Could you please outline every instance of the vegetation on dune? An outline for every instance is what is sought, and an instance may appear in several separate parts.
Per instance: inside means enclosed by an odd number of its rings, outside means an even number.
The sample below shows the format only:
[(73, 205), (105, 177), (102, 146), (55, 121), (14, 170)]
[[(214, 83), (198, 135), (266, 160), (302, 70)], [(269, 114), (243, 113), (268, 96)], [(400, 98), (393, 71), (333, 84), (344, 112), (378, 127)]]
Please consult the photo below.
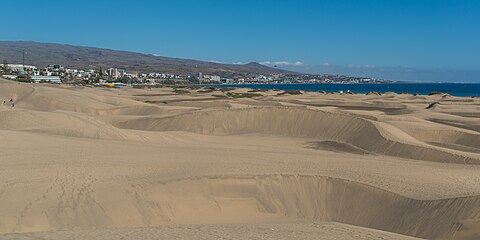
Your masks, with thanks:
[(250, 98), (263, 96), (262, 94), (252, 93), (240, 93), (228, 92), (227, 95), (228, 97), (235, 98)]
[(434, 102), (430, 104), (425, 108), (427, 109), (431, 109), (438, 105), (440, 103), (438, 102)]
[(16, 79), (14, 80), (20, 82), (24, 82), (29, 83), (33, 81), (27, 76), (25, 75), (18, 75)]
[(220, 88), (219, 90), (223, 92), (228, 92), (234, 90), (235, 90), (235, 88)]
[(446, 93), (440, 92), (431, 92), (427, 95), (429, 96), (436, 95), (441, 95)]
[(187, 94), (192, 93), (190, 91), (181, 89), (174, 89), (173, 92), (177, 94)]
[(293, 95), (299, 95), (303, 94), (302, 91), (298, 90), (286, 90), (282, 92), (277, 94), (278, 95), (284, 95), (288, 94)]
[(216, 89), (213, 87), (208, 87), (210, 88), (202, 89), (201, 89), (196, 92), (201, 93), (210, 93), (215, 91)]

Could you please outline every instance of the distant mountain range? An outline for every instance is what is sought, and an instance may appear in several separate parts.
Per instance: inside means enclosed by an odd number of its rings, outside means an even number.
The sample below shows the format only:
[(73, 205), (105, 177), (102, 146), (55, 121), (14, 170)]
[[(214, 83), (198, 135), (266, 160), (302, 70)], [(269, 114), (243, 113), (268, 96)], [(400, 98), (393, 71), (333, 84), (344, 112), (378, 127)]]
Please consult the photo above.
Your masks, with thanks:
[(172, 58), (132, 52), (98, 48), (49, 43), (42, 43), (27, 41), (0, 41), (0, 62), (5, 60), (9, 63), (22, 63), (22, 52), (25, 51), (25, 64), (40, 67), (45, 67), (51, 64), (59, 64), (68, 68), (84, 69), (115, 68), (122, 68), (129, 72), (158, 72), (174, 74), (189, 74), (201, 72), (204, 74), (217, 75), (225, 77), (231, 77), (246, 76), (258, 74), (279, 74), (283, 73), (287, 74), (298, 75), (298, 73), (288, 71), (269, 67), (255, 62), (241, 65), (231, 64), (225, 64), (186, 59)]

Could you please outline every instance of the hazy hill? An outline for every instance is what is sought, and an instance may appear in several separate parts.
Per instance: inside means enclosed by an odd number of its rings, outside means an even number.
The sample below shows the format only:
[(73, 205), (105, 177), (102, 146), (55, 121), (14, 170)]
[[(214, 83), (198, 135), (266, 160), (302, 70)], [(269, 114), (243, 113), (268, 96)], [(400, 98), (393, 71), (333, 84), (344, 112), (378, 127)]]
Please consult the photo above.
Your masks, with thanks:
[(173, 73), (186, 74), (200, 72), (207, 74), (214, 74), (224, 76), (243, 76), (256, 73), (261, 74), (288, 73), (287, 71), (272, 68), (256, 63), (251, 63), (243, 65), (225, 64), (186, 59), (172, 58), (132, 52), (89, 47), (67, 45), (63, 44), (43, 43), (24, 41), (0, 41), (0, 62), (5, 60), (9, 63), (22, 63), (22, 51), (26, 51), (25, 64), (35, 65), (39, 67), (45, 67), (50, 64), (60, 64), (66, 67), (82, 69), (91, 69), (108, 68), (113, 67), (126, 69), (128, 71)]

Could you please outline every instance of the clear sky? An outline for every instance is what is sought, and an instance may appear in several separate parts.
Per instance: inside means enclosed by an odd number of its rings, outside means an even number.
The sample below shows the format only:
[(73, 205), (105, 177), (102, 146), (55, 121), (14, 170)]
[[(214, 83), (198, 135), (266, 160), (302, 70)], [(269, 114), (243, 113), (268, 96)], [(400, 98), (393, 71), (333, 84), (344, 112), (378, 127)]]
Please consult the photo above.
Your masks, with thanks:
[(480, 72), (480, 1), (470, 0), (307, 0), (159, 0), (124, 0), (110, 1), (94, 0), (72, 1), (24, 0), (17, 2), (2, 3), (0, 40), (27, 40), (99, 47), (156, 54), (166, 56), (216, 61), (228, 63), (255, 61), (305, 69), (307, 65), (311, 71), (321, 71), (328, 66), (335, 66), (339, 69), (365, 69), (379, 68), (416, 69), (442, 71), (462, 71), (470, 73), (469, 78)]

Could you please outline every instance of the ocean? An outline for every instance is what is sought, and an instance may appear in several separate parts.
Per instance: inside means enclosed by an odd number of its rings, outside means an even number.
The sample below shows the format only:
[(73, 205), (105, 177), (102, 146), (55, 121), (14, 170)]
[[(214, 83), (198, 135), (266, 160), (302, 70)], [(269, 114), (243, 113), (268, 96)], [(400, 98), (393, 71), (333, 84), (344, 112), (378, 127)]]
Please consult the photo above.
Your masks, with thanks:
[(439, 92), (448, 93), (455, 96), (480, 96), (480, 83), (392, 83), (390, 84), (220, 84), (208, 85), (211, 86), (223, 88), (232, 87), (242, 88), (263, 89), (294, 90), (317, 91), (337, 92), (342, 91), (346, 92), (348, 90), (354, 93), (367, 93), (372, 91), (383, 93), (387, 92), (420, 94), (425, 95), (434, 92)]

